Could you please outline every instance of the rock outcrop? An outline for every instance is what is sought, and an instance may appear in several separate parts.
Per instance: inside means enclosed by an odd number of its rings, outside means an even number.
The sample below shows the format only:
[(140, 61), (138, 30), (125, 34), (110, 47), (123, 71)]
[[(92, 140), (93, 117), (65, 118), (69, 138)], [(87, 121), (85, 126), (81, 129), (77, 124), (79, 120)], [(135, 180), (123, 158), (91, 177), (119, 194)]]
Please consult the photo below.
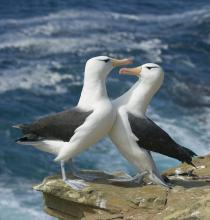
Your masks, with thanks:
[[(42, 192), (44, 196), (45, 206), (45, 211), (49, 214), (61, 220), (77, 220), (81, 219), (86, 220), (112, 220), (110, 219), (142, 220), (198, 220), (196, 219), (210, 220), (210, 155), (206, 155), (208, 156), (195, 158), (192, 162), (196, 165), (197, 169), (185, 164), (181, 164), (175, 168), (167, 170), (163, 175), (168, 177), (172, 185), (172, 189), (167, 189), (163, 187), (154, 185), (117, 185), (111, 184), (106, 180), (111, 176), (101, 172), (96, 173), (101, 177), (94, 182), (88, 182), (89, 186), (80, 191), (73, 190), (61, 180), (60, 176), (47, 177), (41, 184), (34, 186), (34, 189)], [(85, 171), (91, 174), (94, 171)], [(117, 173), (117, 176), (124, 174)]]

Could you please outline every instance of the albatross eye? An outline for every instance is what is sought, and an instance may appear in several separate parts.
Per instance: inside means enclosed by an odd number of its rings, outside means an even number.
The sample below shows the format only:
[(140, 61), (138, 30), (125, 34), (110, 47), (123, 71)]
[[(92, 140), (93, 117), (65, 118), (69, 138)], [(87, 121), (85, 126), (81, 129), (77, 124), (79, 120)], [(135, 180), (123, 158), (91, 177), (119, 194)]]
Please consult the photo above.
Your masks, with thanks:
[(146, 68), (150, 70), (154, 68), (159, 68), (156, 66), (146, 66)]
[(101, 60), (103, 59), (99, 59), (99, 61), (104, 61), (106, 63), (110, 61), (110, 59), (108, 58), (106, 59)]
[(109, 62), (110, 59), (108, 58), (102, 61), (106, 62), (105, 63)]

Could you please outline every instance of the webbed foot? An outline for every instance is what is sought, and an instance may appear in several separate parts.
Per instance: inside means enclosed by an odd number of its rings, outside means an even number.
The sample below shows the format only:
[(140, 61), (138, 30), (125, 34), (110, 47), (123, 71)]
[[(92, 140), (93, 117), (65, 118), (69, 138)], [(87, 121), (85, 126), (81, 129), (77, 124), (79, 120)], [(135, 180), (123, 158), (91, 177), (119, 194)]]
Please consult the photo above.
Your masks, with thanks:
[(75, 190), (81, 190), (89, 185), (87, 184), (82, 180), (78, 179), (73, 180), (67, 179), (63, 181), (65, 182), (65, 183)]
[(122, 177), (109, 179), (109, 182), (112, 183), (116, 183), (131, 184), (139, 184), (143, 183), (143, 179), (144, 177), (148, 172), (146, 171), (144, 172), (143, 172), (140, 174), (138, 174), (133, 177)]

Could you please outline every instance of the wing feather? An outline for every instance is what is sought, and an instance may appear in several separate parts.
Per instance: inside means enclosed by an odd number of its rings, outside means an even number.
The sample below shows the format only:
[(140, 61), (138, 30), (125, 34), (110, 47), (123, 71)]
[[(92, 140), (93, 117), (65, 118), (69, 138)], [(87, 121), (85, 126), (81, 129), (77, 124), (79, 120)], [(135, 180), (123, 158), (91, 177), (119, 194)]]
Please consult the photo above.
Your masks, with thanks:
[(137, 136), (139, 140), (137, 142), (139, 146), (147, 150), (159, 153), (179, 160), (183, 162), (186, 162), (191, 164), (192, 158), (196, 154), (192, 151), (178, 144), (162, 129), (157, 125), (150, 119), (146, 117), (142, 118), (143, 117), (137, 117), (130, 113), (128, 113), (128, 116), (132, 131)]
[(74, 134), (75, 130), (84, 123), (86, 119), (93, 111), (85, 112), (81, 110), (78, 108), (73, 108), (69, 110), (68, 110), (44, 117), (32, 123), (27, 125), (25, 123), (23, 126), (19, 125), (18, 127), (21, 128), (25, 139), (29, 137), (33, 137), (34, 142), (37, 139), (61, 140), (65, 142), (68, 142)]

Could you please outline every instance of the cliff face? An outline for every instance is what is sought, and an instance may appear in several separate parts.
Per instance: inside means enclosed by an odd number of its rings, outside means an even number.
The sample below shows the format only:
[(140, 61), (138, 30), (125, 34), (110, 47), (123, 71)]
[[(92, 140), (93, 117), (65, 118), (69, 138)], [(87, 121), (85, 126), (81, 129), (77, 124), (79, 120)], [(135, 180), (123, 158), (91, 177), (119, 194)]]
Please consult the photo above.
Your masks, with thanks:
[[(205, 220), (210, 219), (210, 155), (194, 159), (194, 163), (197, 167), (197, 169), (185, 164), (181, 164), (175, 168), (167, 170), (163, 175), (167, 176), (173, 186), (172, 190), (160, 186), (150, 185), (137, 186), (139, 185), (117, 185), (109, 184), (104, 173), (96, 173), (101, 177), (95, 182), (88, 182), (88, 187), (80, 191), (76, 191), (72, 189), (63, 182), (59, 176), (47, 177), (41, 184), (34, 186), (34, 189), (43, 192), (45, 204), (45, 211), (50, 215), (54, 216), (59, 219), (66, 220), (100, 220), (116, 219), (139, 220), (170, 220), (185, 219), (193, 220), (200, 219)], [(115, 174), (119, 176), (124, 174)], [(91, 173), (92, 171), (85, 171)]]

